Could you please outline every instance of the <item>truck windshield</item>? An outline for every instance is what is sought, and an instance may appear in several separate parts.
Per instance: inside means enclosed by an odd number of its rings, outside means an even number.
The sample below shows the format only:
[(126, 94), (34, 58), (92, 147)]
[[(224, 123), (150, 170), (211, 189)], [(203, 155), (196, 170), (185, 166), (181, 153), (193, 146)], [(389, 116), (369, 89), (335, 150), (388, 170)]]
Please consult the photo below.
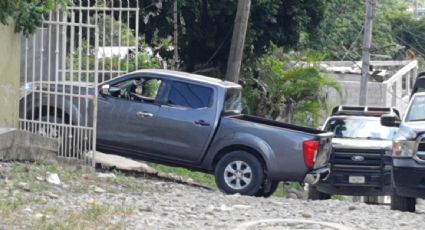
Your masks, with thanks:
[(416, 96), (411, 104), (411, 105), (407, 114), (406, 119), (407, 122), (416, 121), (425, 121), (425, 96)]
[(379, 117), (365, 117), (364, 119), (354, 118), (331, 118), (326, 125), (325, 130), (330, 131), (334, 133), (336, 138), (351, 138), (360, 139), (383, 140), (392, 140), (396, 133), (398, 128), (392, 127), (386, 127), (381, 125)]
[(241, 113), (242, 109), (242, 97), (241, 88), (228, 88), (226, 91), (225, 101), (224, 102), (224, 112), (227, 113)]

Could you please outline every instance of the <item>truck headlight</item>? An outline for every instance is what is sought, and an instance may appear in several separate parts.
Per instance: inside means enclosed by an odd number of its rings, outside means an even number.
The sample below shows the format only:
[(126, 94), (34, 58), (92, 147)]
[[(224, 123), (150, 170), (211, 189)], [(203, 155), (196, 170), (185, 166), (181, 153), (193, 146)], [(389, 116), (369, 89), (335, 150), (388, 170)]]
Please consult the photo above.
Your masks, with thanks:
[(415, 154), (416, 148), (416, 141), (408, 140), (397, 140), (393, 141), (393, 157), (411, 157)]

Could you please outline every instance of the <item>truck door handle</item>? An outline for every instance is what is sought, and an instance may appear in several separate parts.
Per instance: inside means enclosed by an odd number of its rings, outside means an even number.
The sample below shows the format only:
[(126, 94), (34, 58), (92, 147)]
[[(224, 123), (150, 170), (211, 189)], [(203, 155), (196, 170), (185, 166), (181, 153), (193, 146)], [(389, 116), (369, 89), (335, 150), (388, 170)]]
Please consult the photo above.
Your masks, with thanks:
[(203, 120), (196, 120), (198, 121), (194, 121), (194, 124), (202, 126), (208, 126), (211, 124)]
[(136, 116), (137, 115), (139, 117), (153, 117), (153, 114), (152, 113), (144, 112), (137, 112)]

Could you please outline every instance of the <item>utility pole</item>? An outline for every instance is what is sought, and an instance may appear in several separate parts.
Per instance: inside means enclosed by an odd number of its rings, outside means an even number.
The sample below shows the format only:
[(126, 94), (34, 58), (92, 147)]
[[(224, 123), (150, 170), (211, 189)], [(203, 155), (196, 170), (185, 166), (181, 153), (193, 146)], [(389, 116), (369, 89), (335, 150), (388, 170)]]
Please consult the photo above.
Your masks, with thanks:
[(179, 68), (178, 63), (178, 58), (179, 60), (178, 53), (178, 0), (174, 0), (173, 12), (174, 28), (174, 52), (173, 63), (174, 61), (173, 69), (176, 70)]
[(235, 20), (234, 25), (232, 38), (230, 50), (227, 64), (227, 68), (226, 75), (225, 79), (229, 81), (235, 82), (237, 83), (239, 79), (240, 71), (243, 55), (243, 50), (244, 48), (246, 35), (250, 12), (251, 0), (239, 0), (238, 3), (237, 11)]
[(359, 104), (364, 106), (367, 105), (368, 81), (369, 77), (370, 59), (370, 50), (372, 38), (373, 21), (375, 16), (376, 2), (378, 0), (367, 0), (365, 21), (364, 30), (363, 44), (362, 51), (362, 67), (361, 71), (362, 77), (361, 75), (360, 91)]

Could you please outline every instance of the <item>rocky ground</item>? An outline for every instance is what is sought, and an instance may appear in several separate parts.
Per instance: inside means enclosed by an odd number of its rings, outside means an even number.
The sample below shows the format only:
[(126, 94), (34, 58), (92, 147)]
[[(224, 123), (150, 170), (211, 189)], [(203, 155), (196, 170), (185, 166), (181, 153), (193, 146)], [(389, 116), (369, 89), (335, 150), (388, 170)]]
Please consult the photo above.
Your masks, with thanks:
[(425, 225), (425, 205), (419, 204), (417, 213), (404, 213), (390, 210), (388, 205), (369, 205), (338, 200), (320, 201), (310, 201), (272, 197), (267, 199), (248, 197), (237, 195), (224, 195), (218, 191), (151, 178), (127, 176), (120, 172), (106, 173), (93, 172), (89, 169), (79, 166), (66, 166), (12, 163), (0, 163), (0, 229), (423, 229)]

